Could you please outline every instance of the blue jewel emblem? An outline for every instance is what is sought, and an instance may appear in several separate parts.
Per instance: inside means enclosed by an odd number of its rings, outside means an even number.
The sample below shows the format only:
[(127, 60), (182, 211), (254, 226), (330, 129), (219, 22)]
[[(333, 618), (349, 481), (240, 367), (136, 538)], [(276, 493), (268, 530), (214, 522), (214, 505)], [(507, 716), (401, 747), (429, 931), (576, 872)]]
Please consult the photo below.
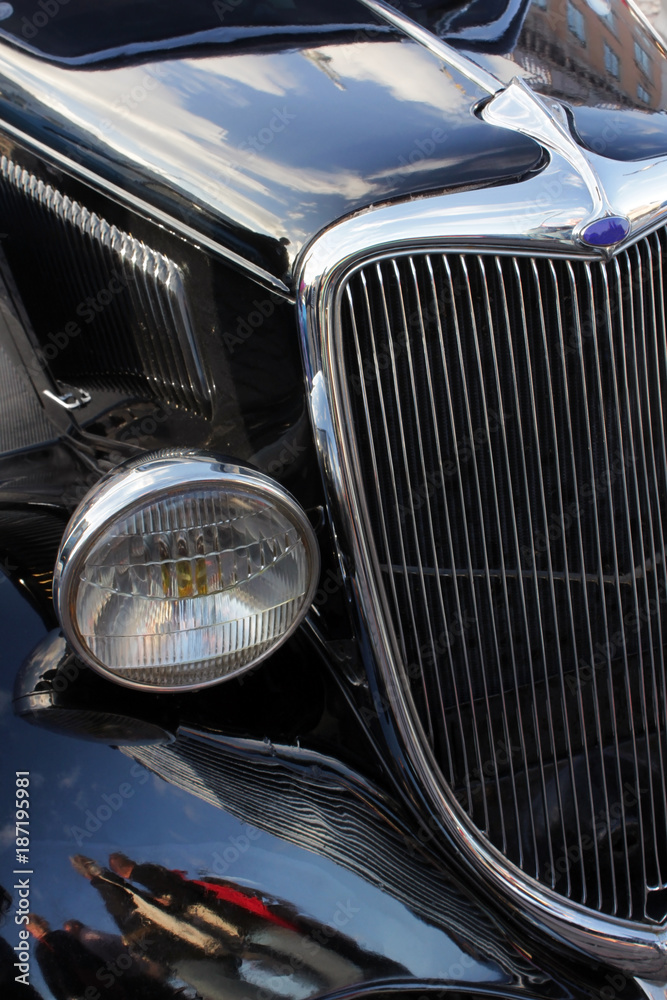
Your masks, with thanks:
[(621, 241), (629, 234), (630, 224), (628, 220), (622, 217), (611, 216), (598, 220), (586, 227), (581, 236), (582, 240), (590, 245), (604, 247), (611, 246)]

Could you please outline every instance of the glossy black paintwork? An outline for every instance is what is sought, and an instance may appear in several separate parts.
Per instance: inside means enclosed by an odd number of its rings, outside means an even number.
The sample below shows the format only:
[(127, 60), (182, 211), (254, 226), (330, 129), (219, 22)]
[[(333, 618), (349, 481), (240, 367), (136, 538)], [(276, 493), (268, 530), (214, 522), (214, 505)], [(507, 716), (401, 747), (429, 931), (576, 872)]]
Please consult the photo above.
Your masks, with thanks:
[[(72, 917), (109, 934), (123, 930), (130, 940), (145, 941), (149, 960), (200, 987), (208, 981), (212, 998), (228, 995), (222, 984), (228, 974), (232, 993), (235, 978), (219, 956), (198, 954), (187, 928), (203, 926), (178, 912), (183, 938), (173, 928), (137, 937), (129, 904), (116, 907), (104, 884), (116, 883), (114, 892), (148, 899), (137, 878), (132, 886), (104, 874), (89, 884), (71, 868), (69, 857), (81, 853), (105, 865), (110, 852), (121, 850), (136, 861), (164, 866), (162, 897), (168, 892), (172, 869), (182, 869), (190, 879), (223, 878), (241, 890), (245, 885), (276, 901), (273, 912), (297, 924), (343, 964), (339, 974), (352, 974), (351, 982), (337, 982), (337, 987), (363, 984), (378, 978), (456, 980), (499, 988), (537, 985), (545, 977), (503, 943), (501, 933), (452, 883), (443, 882), (430, 921), (414, 913), (397, 895), (398, 883), (384, 890), (361, 870), (346, 868), (345, 851), (334, 862), (330, 850), (311, 839), (308, 850), (285, 828), (280, 841), (269, 831), (273, 806), (267, 810), (268, 825), (259, 817), (224, 811), (221, 803), (194, 798), (176, 774), (171, 785), (151, 777), (147, 770), (110, 749), (89, 746), (84, 757), (77, 742), (34, 728), (11, 716), (9, 704), (2, 699), (3, 787), (12, 788), (16, 769), (31, 771), (32, 818), (31, 823), (31, 908), (50, 921), (55, 930)], [(0, 614), (5, 641), (2, 659), (2, 691), (41, 628), (5, 577), (0, 577)], [(331, 773), (327, 795), (340, 801), (332, 807), (343, 817), (357, 795), (361, 818), (368, 807), (368, 836), (392, 837), (390, 814), (379, 822), (369, 785), (353, 795), (349, 783)], [(18, 902), (13, 876), (15, 844), (7, 837), (2, 854), (2, 881)], [(303, 789), (297, 768), (293, 770), (291, 795), (303, 795), (302, 810), (308, 811), (309, 769), (305, 752)], [(2, 930), (9, 945), (17, 943), (19, 926), (10, 918)], [(46, 996), (34, 954), (31, 981)], [(3, 795), (3, 822), (11, 820), (13, 799)], [(425, 863), (406, 860), (407, 870), (394, 872), (396, 880), (409, 879), (409, 866)], [(251, 781), (260, 782), (248, 800), (253, 802), (267, 768), (262, 767)], [(486, 956), (482, 937), (485, 928), (495, 959)], [(296, 995), (285, 979), (276, 995)], [(244, 986), (251, 996), (258, 995), (252, 984)], [(363, 836), (363, 825), (358, 822), (357, 836)], [(430, 879), (441, 881), (433, 868)], [(105, 904), (117, 915), (114, 921)]]
[[(147, 58), (139, 65), (111, 64), (102, 68), (74, 69), (53, 66), (5, 47), (0, 66), (0, 118), (257, 264), (289, 283), (298, 252), (320, 231), (344, 215), (387, 200), (456, 186), (488, 184), (524, 175), (542, 164), (542, 152), (534, 142), (517, 134), (485, 124), (473, 112), (483, 93), (421, 46), (395, 35), (352, 31), (329, 40), (315, 34), (289, 46), (276, 39), (170, 59)], [(67, 109), (73, 93), (78, 94), (76, 120)]]
[[(281, 19), (336, 28), (336, 32), (280, 40), (278, 36), (233, 41), (216, 49), (200, 44), (189, 50), (197, 59), (143, 53), (140, 74), (113, 62), (101, 69), (78, 70), (94, 92), (105, 92), (106, 118), (84, 113), (75, 127), (20, 87), (17, 75), (3, 87), (5, 118), (177, 216), (192, 221), (190, 197), (184, 206), (177, 188), (184, 163), (153, 140), (156, 177), (142, 176), (105, 139), (134, 138), (142, 120), (160, 123), (166, 115), (157, 94), (168, 90), (168, 104), (207, 124), (206, 155), (216, 147), (217, 168), (204, 170), (197, 222), (200, 229), (281, 277), (288, 276), (300, 246), (330, 222), (367, 204), (450, 185), (486, 183), (533, 169), (540, 158), (529, 140), (485, 126), (468, 113), (476, 95), (473, 88), (454, 73), (455, 86), (467, 94), (465, 107), (445, 86), (437, 60), (410, 42), (396, 43), (397, 33), (358, 28), (375, 20), (366, 9), (352, 2), (342, 7), (335, 25), (328, 10), (301, 0), (281, 14), (264, 4), (232, 5), (223, 17), (227, 26), (274, 29)], [(609, 14), (602, 20), (590, 4), (579, 4), (580, 23), (573, 21), (566, 0), (491, 5), (478, 2), (458, 16), (451, 5), (414, 2), (405, 11), (461, 48), (477, 61), (507, 83), (519, 71), (539, 90), (572, 104), (579, 136), (588, 148), (624, 159), (663, 153), (667, 147), (664, 107), (664, 48), (621, 0), (599, 0)], [(131, 5), (139, 20), (123, 20), (121, 31), (167, 36), (173, 33), (168, 17), (158, 23), (151, 6)], [(42, 30), (42, 39), (64, 19), (72, 26), (85, 14), (84, 5), (64, 8)], [(509, 41), (498, 55), (498, 37), (480, 20), (485, 14), (498, 20), (498, 33), (519, 18), (522, 29), (501, 35)], [(44, 67), (44, 80), (70, 90), (73, 71)], [(637, 109), (633, 117), (620, 118), (613, 109)], [(211, 197), (210, 182), (222, 185), (221, 197)], [(347, 34), (338, 30), (345, 20), (356, 24)], [(150, 115), (143, 99), (150, 93)], [(447, 30), (456, 21), (456, 38)], [(619, 71), (616, 79), (604, 61)]]
[(619, 160), (630, 161), (661, 156), (667, 154), (667, 113), (633, 109), (611, 109), (603, 107), (581, 106), (572, 107), (573, 130), (578, 136), (582, 145), (593, 152)]
[[(261, 1000), (271, 996), (304, 1000), (314, 988), (346, 994), (390, 978), (393, 990), (411, 990), (425, 981), (431, 992), (448, 984), (501, 996), (522, 994), (554, 998), (588, 995), (585, 972), (557, 967), (550, 949), (530, 962), (523, 933), (501, 923), (481, 899), (477, 885), (461, 890), (429, 825), (416, 825), (394, 796), (390, 762), (376, 741), (388, 719), (385, 704), (319, 640), (310, 645), (298, 636), (266, 664), (239, 679), (208, 691), (174, 698), (121, 691), (82, 667), (43, 677), (58, 687), (58, 717), (36, 726), (10, 714), (9, 699), (22, 659), (54, 623), (47, 594), (49, 542), (39, 522), (35, 532), (17, 531), (16, 564), (8, 566), (18, 587), (41, 587), (42, 625), (9, 582), (0, 583), (0, 634), (7, 638), (0, 657), (4, 785), (16, 769), (34, 771), (35, 821), (31, 831), (35, 878), (32, 908), (51, 923), (55, 936), (48, 941), (67, 967), (80, 951), (64, 948), (61, 926), (72, 918), (108, 936), (118, 958), (127, 957), (117, 933), (122, 931), (135, 950), (148, 940), (133, 978), (133, 996), (152, 995), (143, 974), (177, 977), (199, 988), (211, 1000), (237, 992)], [(201, 882), (231, 881), (231, 888), (267, 899), (275, 916), (290, 921), (296, 911), (300, 933), (330, 951), (336, 972), (323, 982), (324, 967), (299, 967), (293, 937), (283, 943), (281, 979), (274, 989), (265, 979), (275, 969), (262, 945), (231, 968), (222, 958), (220, 941), (204, 956), (192, 943), (192, 917), (178, 904), (153, 903), (174, 891), (174, 868)], [(72, 438), (70, 465), (49, 454), (61, 444), (4, 457), (5, 501), (16, 525), (18, 500), (37, 520), (58, 507), (77, 480), (77, 440)], [(178, 735), (172, 746), (135, 749), (138, 765), (105, 748), (69, 738), (109, 724), (109, 715), (151, 721)], [(141, 864), (157, 865), (165, 884), (160, 894), (134, 879), (118, 879), (107, 867), (110, 853), (120, 850)], [(331, 628), (339, 642), (346, 633), (328, 614), (343, 592), (329, 566), (315, 600), (325, 632)], [(190, 904), (201, 906), (194, 930), (223, 916), (207, 889), (188, 887)], [(68, 861), (78, 853), (93, 859), (103, 870), (87, 883)], [(47, 996), (34, 949), (31, 981)], [(22, 676), (16, 712), (23, 713), (30, 677)], [(8, 877), (12, 856), (5, 851), (0, 884), (16, 885)], [(12, 821), (12, 799), (3, 799), (3, 826)], [(5, 926), (4, 940), (12, 948), (18, 927)], [(149, 906), (154, 916), (137, 924), (136, 910)], [(12, 536), (8, 525), (0, 539), (4, 553)], [(54, 984), (53, 972), (40, 949), (44, 972)], [(256, 981), (247, 981), (243, 962), (250, 962)], [(28, 535), (39, 539), (39, 552), (31, 553)], [(169, 782), (155, 784), (145, 766)], [(246, 933), (258, 935), (263, 925), (251, 925)], [(107, 962), (92, 969), (107, 977)]]
[(664, 43), (623, 0), (600, 0), (596, 3), (545, 0), (520, 3), (516, 0), (492, 4), (479, 0), (459, 12), (443, 12), (442, 5), (416, 0), (409, 12), (414, 18), (508, 84), (516, 73), (525, 76), (536, 90), (570, 105), (581, 144), (595, 153), (628, 161), (667, 153), (667, 127)]
[[(272, 899), (278, 917), (301, 913), (303, 933), (331, 947), (340, 960), (337, 977), (326, 981), (326, 993), (391, 977), (395, 988), (414, 989), (422, 980), (490, 991), (495, 995), (587, 996), (589, 972), (560, 965), (551, 945), (527, 961), (525, 933), (501, 922), (484, 903), (475, 884), (463, 890), (451, 874), (446, 848), (429, 824), (411, 819), (395, 797), (393, 765), (381, 745), (390, 746), (396, 765), (402, 761), (391, 734), (387, 704), (375, 688), (369, 662), (370, 689), (319, 640), (309, 646), (298, 636), (266, 664), (233, 682), (176, 699), (121, 691), (83, 668), (53, 678), (59, 689), (58, 708), (67, 710), (45, 726), (27, 726), (25, 718), (10, 718), (8, 698), (22, 659), (44, 634), (44, 629), (7, 580), (0, 587), (0, 629), (7, 638), (0, 660), (3, 691), (3, 767), (7, 770), (35, 770), (36, 824), (31, 833), (41, 879), (33, 908), (57, 929), (73, 917), (95, 930), (117, 935), (121, 929), (134, 945), (140, 941), (134, 911), (153, 904), (144, 884), (124, 878), (121, 884), (105, 870), (87, 885), (67, 860), (79, 852), (105, 868), (110, 852), (121, 850), (139, 862), (163, 866), (163, 878), (173, 884), (173, 869), (183, 870), (189, 880), (231, 879), (234, 888)], [(178, 932), (149, 920), (151, 969), (187, 980), (213, 999), (235, 992), (239, 969), (229, 969), (218, 952), (207, 957), (192, 951), (190, 917), (178, 910)], [(36, 450), (5, 457), (5, 498), (41, 517), (75, 469), (45, 463), (49, 451)], [(110, 714), (152, 721), (179, 735), (172, 746), (135, 750), (140, 769), (110, 751), (48, 731), (52, 726), (85, 736), (91, 732), (91, 712), (107, 725)], [(332, 628), (328, 612), (343, 593), (336, 576), (325, 574), (316, 601), (322, 621)], [(364, 943), (359, 959), (341, 921), (351, 912), (340, 892), (362, 881), (350, 900)], [(25, 526), (21, 528), (13, 577), (24, 587), (37, 571), (30, 563)], [(274, 996), (305, 1000), (304, 983), (284, 980)], [(221, 917), (218, 906), (206, 896), (197, 926)], [(47, 629), (53, 624), (46, 593), (40, 602)], [(154, 786), (143, 766), (162, 775), (170, 784)], [(243, 979), (244, 995), (267, 1000), (250, 985)], [(253, 954), (255, 973), (268, 956)], [(605, 970), (593, 969), (590, 975), (604, 982)], [(26, 677), (16, 711), (23, 712)], [(41, 553), (48, 581), (49, 551)], [(335, 927), (326, 928), (325, 902)], [(10, 535), (8, 528), (2, 539), (3, 553)], [(143, 983), (141, 965), (134, 984)], [(32, 981), (42, 989), (37, 970)], [(12, 945), (11, 926), (4, 937)]]
[[(13, 877), (16, 845), (8, 834), (2, 843), (0, 880), (14, 898), (2, 927), (2, 939), (13, 948), (20, 928), (14, 921), (20, 879), (30, 878), (31, 909), (50, 922), (53, 932), (72, 919), (113, 938), (119, 955), (125, 953), (117, 936), (122, 931), (141, 967), (126, 973), (137, 997), (153, 995), (142, 977), (150, 974), (152, 990), (169, 976), (196, 987), (211, 1000), (231, 996), (304, 998), (322, 989), (339, 997), (384, 990), (461, 990), (500, 996), (560, 998), (588, 996), (589, 989), (576, 971), (530, 958), (474, 895), (462, 890), (430, 852), (426, 838), (415, 837), (396, 803), (380, 787), (321, 751), (306, 748), (319, 728), (324, 733), (331, 725), (333, 701), (313, 698), (314, 720), (304, 723), (303, 738), (279, 743), (272, 698), (264, 695), (267, 712), (260, 739), (217, 737), (210, 727), (184, 725), (173, 746), (135, 752), (138, 762), (106, 747), (87, 745), (32, 726), (11, 715), (6, 684), (44, 628), (9, 582), (0, 575), (0, 626), (3, 636), (0, 726), (3, 740), (2, 787), (12, 789), (16, 770), (31, 772), (30, 874)], [(246, 941), (231, 966), (223, 956), (226, 931), (219, 926), (220, 916), (231, 916), (210, 894), (217, 886), (261, 899), (274, 918), (299, 929), (277, 931), (275, 920), (236, 913)], [(142, 866), (127, 877), (110, 870), (109, 856), (118, 850)], [(301, 652), (298, 659), (325, 688), (332, 686), (317, 657), (309, 659)], [(30, 983), (49, 999), (32, 939)], [(107, 976), (108, 962), (99, 961), (101, 997), (115, 997)], [(226, 699), (226, 686), (208, 694), (210, 719)], [(12, 819), (13, 799), (2, 796), (3, 829)], [(257, 672), (256, 697), (273, 672), (265, 666)], [(315, 941), (317, 958), (294, 948), (303, 940)], [(55, 952), (69, 962), (60, 938), (50, 938)], [(7, 977), (8, 951), (0, 953), (0, 974)], [(263, 942), (267, 929), (274, 953), (271, 958)], [(97, 869), (84, 860), (71, 864), (77, 854), (96, 862)], [(203, 952), (202, 931), (212, 941)], [(51, 970), (41, 950), (43, 972)], [(618, 996), (637, 996), (630, 987)], [(349, 731), (340, 742), (352, 746)], [(282, 947), (283, 969), (276, 957)], [(181, 713), (190, 714), (186, 698)]]
[(225, 43), (240, 37), (283, 34), (287, 37), (296, 37), (305, 29), (335, 31), (347, 25), (364, 26), (376, 24), (377, 19), (353, 0), (302, 0), (297, 4), (271, 0), (192, 0), (186, 5), (178, 0), (157, 3), (152, 0), (105, 0), (61, 0), (54, 4), (46, 0), (40, 8), (28, 0), (16, 0), (11, 15), (0, 22), (0, 35), (43, 57), (67, 63), (82, 63), (141, 52)]
[[(294, 315), (291, 303), (229, 269), (222, 260), (206, 254), (49, 166), (21, 147), (0, 141), (1, 152), (70, 198), (179, 263), (198, 336), (198, 347), (213, 396), (209, 419), (151, 394), (150, 386), (134, 395), (91, 373), (81, 350), (94, 357), (96, 340), (84, 294), (80, 304), (59, 294), (63, 280), (47, 241), (41, 237), (38, 218), (5, 206), (4, 274), (7, 287), (1, 309), (9, 326), (0, 330), (0, 343), (10, 350), (14, 341), (23, 345), (23, 371), (27, 382), (27, 365), (43, 402), (47, 375), (52, 377), (51, 390), (58, 391), (55, 384), (79, 386), (93, 397), (90, 403), (70, 415), (79, 431), (89, 436), (93, 451), (88, 457), (80, 442), (75, 454), (45, 462), (44, 455), (26, 455), (21, 461), (21, 482), (37, 476), (52, 502), (59, 503), (69, 515), (103, 470), (133, 453), (181, 444), (243, 459), (285, 483), (308, 509), (322, 503), (317, 481), (305, 473), (313, 460), (313, 448), (306, 414), (299, 346), (294, 335)], [(115, 271), (111, 261), (106, 270), (85, 277), (89, 296), (108, 286)], [(69, 422), (45, 432), (47, 439), (56, 439)], [(74, 319), (80, 332), (74, 338), (63, 334)], [(40, 296), (33, 295), (34, 274), (40, 274)], [(8, 410), (4, 421), (9, 424), (12, 405), (5, 399), (0, 406)], [(11, 462), (3, 478), (17, 482)], [(57, 406), (48, 416), (54, 420), (64, 416)], [(111, 451), (105, 456), (94, 452), (99, 445)], [(55, 479), (42, 471), (57, 466)]]
[[(344, 962), (363, 951), (356, 980), (325, 991), (339, 997), (416, 990), (551, 998), (592, 996), (614, 974), (574, 958), (552, 941), (529, 941), (519, 919), (456, 867), (456, 851), (429, 816), (426, 802), (400, 751), (369, 641), (347, 616), (345, 593), (325, 525), (320, 528), (324, 564), (312, 645), (298, 639), (247, 677), (167, 706), (133, 699), (130, 707), (181, 731), (175, 744), (142, 754), (164, 781), (107, 747), (84, 744), (11, 717), (7, 701), (22, 659), (55, 624), (47, 590), (54, 538), (32, 551), (42, 515), (64, 519), (93, 479), (124, 450), (188, 443), (222, 448), (286, 480), (306, 505), (322, 503), (304, 415), (293, 306), (284, 296), (258, 334), (246, 338), (242, 324), (266, 291), (163, 228), (159, 245), (185, 261), (193, 277), (204, 350), (218, 391), (216, 415), (210, 425), (163, 412), (140, 400), (94, 401), (65, 441), (2, 458), (3, 511), (35, 514), (31, 532), (0, 531), (0, 559), (42, 613), (42, 623), (9, 582), (0, 582), (2, 785), (11, 786), (14, 770), (30, 768), (36, 777), (34, 908), (59, 928), (72, 917), (109, 934), (137, 930), (112, 918), (103, 896), (120, 895), (133, 906), (150, 905), (146, 883), (108, 873), (109, 853), (120, 850), (141, 863), (184, 871), (187, 879), (223, 878), (274, 900), (275, 914), (291, 920), (294, 911)], [(483, 124), (470, 110), (482, 94), (415, 44), (389, 35), (342, 34), (332, 38), (248, 43), (224, 50), (86, 71), (54, 67), (22, 55), (4, 74), (0, 111), (6, 120), (289, 281), (300, 248), (337, 217), (381, 200), (468, 183), (489, 183), (539, 167), (541, 152), (533, 142)], [(214, 956), (196, 954), (161, 930), (152, 939), (153, 968), (211, 988), (211, 996), (235, 995), (239, 973)], [(66, 692), (73, 714), (112, 703), (99, 679), (83, 674)], [(2, 147), (80, 197), (81, 182), (8, 138)], [(155, 240), (155, 225), (87, 190), (85, 196), (146, 240)], [(68, 861), (77, 852), (94, 859), (104, 869), (88, 882)], [(5, 251), (19, 273), (29, 251), (16, 232)], [(188, 195), (190, 154), (206, 151), (194, 198)], [(259, 151), (247, 146), (280, 112), (286, 119)], [(275, 997), (311, 997), (294, 976)], [(0, 880), (9, 880), (12, 840), (6, 836)], [(637, 118), (645, 149), (658, 120)], [(582, 117), (576, 124), (591, 144), (601, 129)], [(107, 95), (96, 111), (76, 94)], [(155, 152), (156, 162), (137, 165), (137, 148)], [(2, 937), (13, 947), (17, 927), (7, 922)], [(615, 995), (637, 997), (638, 989), (628, 981)], [(203, 919), (221, 916), (208, 896)], [(566, 78), (572, 95), (578, 70), (573, 65)], [(13, 819), (3, 796), (2, 827)], [(34, 960), (34, 983), (47, 996)], [(31, 285), (24, 274), (21, 293), (28, 297)], [(189, 932), (179, 912), (181, 938)], [(7, 949), (0, 966), (6, 976)]]

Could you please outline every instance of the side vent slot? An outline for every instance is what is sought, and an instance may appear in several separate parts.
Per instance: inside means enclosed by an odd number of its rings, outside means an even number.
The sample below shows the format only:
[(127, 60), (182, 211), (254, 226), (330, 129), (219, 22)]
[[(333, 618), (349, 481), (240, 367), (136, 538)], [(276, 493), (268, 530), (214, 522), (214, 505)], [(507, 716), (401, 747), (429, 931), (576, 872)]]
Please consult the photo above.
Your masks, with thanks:
[(9, 237), (3, 244), (37, 335), (44, 362), (59, 381), (87, 388), (119, 392), (163, 402), (208, 417), (211, 411), (211, 393), (195, 339), (183, 272), (173, 260), (111, 224), (3, 155), (0, 159), (0, 203)]

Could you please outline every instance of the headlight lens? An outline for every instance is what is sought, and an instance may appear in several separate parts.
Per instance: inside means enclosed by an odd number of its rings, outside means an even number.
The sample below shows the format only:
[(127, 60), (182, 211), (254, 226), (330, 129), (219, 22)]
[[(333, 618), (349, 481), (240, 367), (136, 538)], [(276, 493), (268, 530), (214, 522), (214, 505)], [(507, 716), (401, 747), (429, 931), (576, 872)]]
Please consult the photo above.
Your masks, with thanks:
[(167, 455), (132, 463), (111, 474), (84, 499), (68, 527), (56, 570), (55, 589), (57, 607), (65, 635), (89, 664), (123, 684), (163, 690), (200, 687), (240, 673), (262, 659), (289, 635), (305, 615), (315, 589), (319, 567), (317, 544), (305, 513), (277, 483), (250, 469), (225, 464), (199, 454)]

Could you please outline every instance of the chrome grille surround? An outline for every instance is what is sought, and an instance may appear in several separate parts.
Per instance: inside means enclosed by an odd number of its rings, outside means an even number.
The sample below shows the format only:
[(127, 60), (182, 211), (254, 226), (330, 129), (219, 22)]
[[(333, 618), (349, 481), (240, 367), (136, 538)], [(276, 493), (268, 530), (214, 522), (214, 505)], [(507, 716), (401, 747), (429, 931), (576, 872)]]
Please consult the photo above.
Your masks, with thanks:
[[(406, 674), (405, 653), (377, 548), (367, 497), (367, 483), (373, 472), (355, 434), (341, 315), (348, 277), (379, 261), (388, 268), (397, 260), (472, 254), (476, 261), (507, 261), (507, 266), (530, 268), (593, 268), (606, 261), (614, 271), (625, 253), (637, 254), (667, 218), (667, 161), (624, 164), (591, 155), (609, 204), (632, 223), (629, 237), (613, 251), (584, 247), (575, 236), (595, 211), (594, 194), (583, 182), (571, 160), (552, 149), (551, 161), (543, 173), (512, 186), (432, 197), (408, 204), (388, 206), (340, 223), (317, 240), (305, 256), (300, 277), (300, 320), (310, 391), (311, 412), (330, 500), (332, 517), (340, 538), (344, 570), (359, 607), (359, 625), (374, 648), (379, 681), (388, 698), (393, 728), (398, 731), (409, 768), (425, 791), (444, 835), (450, 837), (482, 877), (530, 921), (587, 953), (645, 979), (667, 981), (666, 926), (658, 913), (653, 924), (604, 913), (553, 890), (513, 863), (469, 817), (442, 770), (442, 755), (436, 759)], [(544, 580), (555, 580), (550, 567)], [(640, 171), (643, 181), (640, 188), (635, 180)], [(563, 578), (572, 582), (569, 568)]]

